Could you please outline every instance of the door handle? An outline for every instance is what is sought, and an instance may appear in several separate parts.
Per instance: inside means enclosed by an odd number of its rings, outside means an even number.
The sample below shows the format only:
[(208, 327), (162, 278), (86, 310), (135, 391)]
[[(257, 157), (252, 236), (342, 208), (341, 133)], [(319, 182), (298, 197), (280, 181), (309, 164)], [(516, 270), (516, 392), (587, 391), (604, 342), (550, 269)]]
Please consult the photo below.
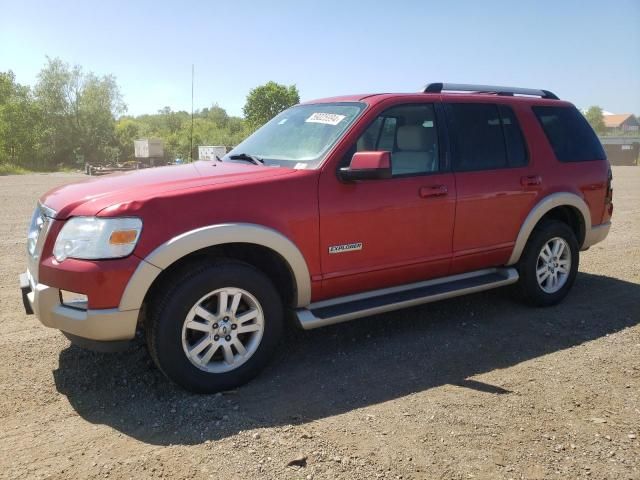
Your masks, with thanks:
[(530, 176), (522, 176), (520, 182), (522, 186), (534, 186), (541, 185), (542, 181), (542, 180), (541, 176), (537, 175), (534, 175)]
[(424, 198), (446, 196), (448, 192), (447, 185), (436, 185), (434, 186), (426, 186), (420, 187), (419, 192), (420, 197)]

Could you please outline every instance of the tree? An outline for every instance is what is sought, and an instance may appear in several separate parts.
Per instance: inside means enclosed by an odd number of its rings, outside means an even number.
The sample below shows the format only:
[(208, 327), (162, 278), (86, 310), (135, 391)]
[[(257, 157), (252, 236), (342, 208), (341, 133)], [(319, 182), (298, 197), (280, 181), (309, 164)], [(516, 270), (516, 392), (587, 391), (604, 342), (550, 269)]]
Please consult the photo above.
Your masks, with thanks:
[[(168, 106), (153, 114), (134, 117), (122, 115), (127, 111), (114, 76), (99, 76), (85, 71), (79, 66), (71, 66), (57, 58), (47, 58), (47, 62), (40, 72), (34, 89), (18, 84), (12, 71), (0, 72), (0, 164), (11, 164), (32, 169), (50, 170), (62, 165), (77, 166), (82, 161), (93, 163), (106, 163), (132, 160), (134, 156), (133, 141), (142, 138), (160, 138), (164, 140), (165, 154), (168, 159), (189, 158), (191, 127), (191, 114), (185, 111), (174, 111)], [(245, 119), (228, 115), (226, 111), (214, 103), (211, 107), (194, 112), (193, 145), (223, 145), (230, 147), (239, 144), (250, 132)], [(276, 98), (279, 103), (273, 114), (299, 101), (296, 87), (284, 87), (271, 82), (266, 85), (268, 96)], [(284, 89), (285, 97), (292, 97), (284, 100), (279, 89)], [(274, 86), (278, 95), (271, 95)]]
[(243, 111), (246, 120), (250, 128), (254, 130), (258, 128), (282, 111), (300, 102), (298, 88), (294, 85), (287, 86), (271, 81), (264, 85), (256, 87), (249, 92)]
[(586, 113), (585, 117), (592, 127), (597, 134), (602, 135), (606, 133), (606, 129), (604, 121), (603, 113), (602, 109), (598, 106), (590, 106)]
[(124, 161), (133, 160), (134, 156), (134, 141), (141, 138), (141, 123), (132, 118), (128, 117), (123, 117), (118, 120), (115, 129), (115, 134), (119, 151), (119, 160)]
[(0, 163), (7, 163), (24, 166), (33, 166), (35, 159), (36, 149), (39, 142), (39, 134), (42, 124), (40, 113), (34, 103), (30, 89), (17, 83), (13, 72), (0, 72)]
[[(125, 160), (133, 158), (133, 140), (141, 138), (161, 138), (164, 142), (165, 157), (172, 160), (176, 158), (189, 159), (191, 128), (191, 114), (184, 111), (173, 111), (170, 107), (166, 107), (153, 114), (147, 114), (134, 117), (121, 117), (118, 121), (116, 127), (116, 134), (120, 151), (120, 159)], [(248, 132), (245, 121), (241, 118), (228, 115), (226, 111), (214, 103), (213, 106), (194, 112), (193, 142), (194, 151), (200, 145), (223, 145), (230, 147), (238, 144), (245, 138)]]
[(41, 110), (46, 127), (43, 133), (44, 140), (43, 147), (46, 151), (44, 156), (51, 162), (50, 166), (61, 164), (74, 165), (83, 160), (90, 163), (102, 163), (115, 160), (118, 156), (115, 128), (115, 119), (126, 110), (117, 84), (113, 76), (98, 77), (92, 73), (84, 73), (79, 65), (72, 67), (58, 59), (47, 58), (47, 64), (38, 75), (38, 81), (35, 88), (35, 99)]

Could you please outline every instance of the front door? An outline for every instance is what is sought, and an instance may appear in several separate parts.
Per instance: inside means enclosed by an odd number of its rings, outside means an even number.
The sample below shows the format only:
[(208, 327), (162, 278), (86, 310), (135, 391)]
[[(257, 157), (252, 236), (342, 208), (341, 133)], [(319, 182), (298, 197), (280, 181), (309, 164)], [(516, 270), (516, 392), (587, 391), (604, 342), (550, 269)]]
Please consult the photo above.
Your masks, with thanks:
[(344, 158), (345, 165), (356, 151), (391, 151), (393, 178), (343, 183), (337, 177), (335, 168), (324, 168), (319, 184), (320, 240), (322, 271), (322, 297), (326, 298), (407, 283), (446, 275), (449, 270), (455, 210), (456, 192), (453, 174), (443, 170), (443, 157), (438, 139), (438, 123), (433, 103), (414, 103), (393, 106), (385, 110), (368, 126)]

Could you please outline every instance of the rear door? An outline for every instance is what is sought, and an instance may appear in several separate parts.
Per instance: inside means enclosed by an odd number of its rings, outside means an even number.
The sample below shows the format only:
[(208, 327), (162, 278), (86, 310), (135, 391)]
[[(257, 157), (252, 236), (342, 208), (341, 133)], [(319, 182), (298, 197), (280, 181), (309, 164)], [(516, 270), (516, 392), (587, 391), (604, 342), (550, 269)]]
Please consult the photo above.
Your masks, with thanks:
[(457, 191), (457, 201), (453, 243), (453, 256), (451, 274), (504, 264), (508, 259), (521, 225), (541, 189), (541, 178), (529, 166), (529, 158), (526, 144), (515, 113), (510, 106), (484, 102), (449, 102), (445, 106), (452, 147), (452, 167), (454, 172)]

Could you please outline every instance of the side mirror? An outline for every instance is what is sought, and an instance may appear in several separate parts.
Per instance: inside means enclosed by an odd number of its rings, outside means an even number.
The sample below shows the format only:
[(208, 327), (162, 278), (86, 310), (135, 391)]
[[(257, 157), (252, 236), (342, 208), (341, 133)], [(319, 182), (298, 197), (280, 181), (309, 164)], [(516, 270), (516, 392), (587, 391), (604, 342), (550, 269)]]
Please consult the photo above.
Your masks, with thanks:
[(341, 168), (338, 172), (339, 178), (343, 181), (350, 181), (376, 179), (387, 179), (392, 177), (391, 158), (390, 152), (386, 151), (362, 151), (354, 154), (348, 167)]

